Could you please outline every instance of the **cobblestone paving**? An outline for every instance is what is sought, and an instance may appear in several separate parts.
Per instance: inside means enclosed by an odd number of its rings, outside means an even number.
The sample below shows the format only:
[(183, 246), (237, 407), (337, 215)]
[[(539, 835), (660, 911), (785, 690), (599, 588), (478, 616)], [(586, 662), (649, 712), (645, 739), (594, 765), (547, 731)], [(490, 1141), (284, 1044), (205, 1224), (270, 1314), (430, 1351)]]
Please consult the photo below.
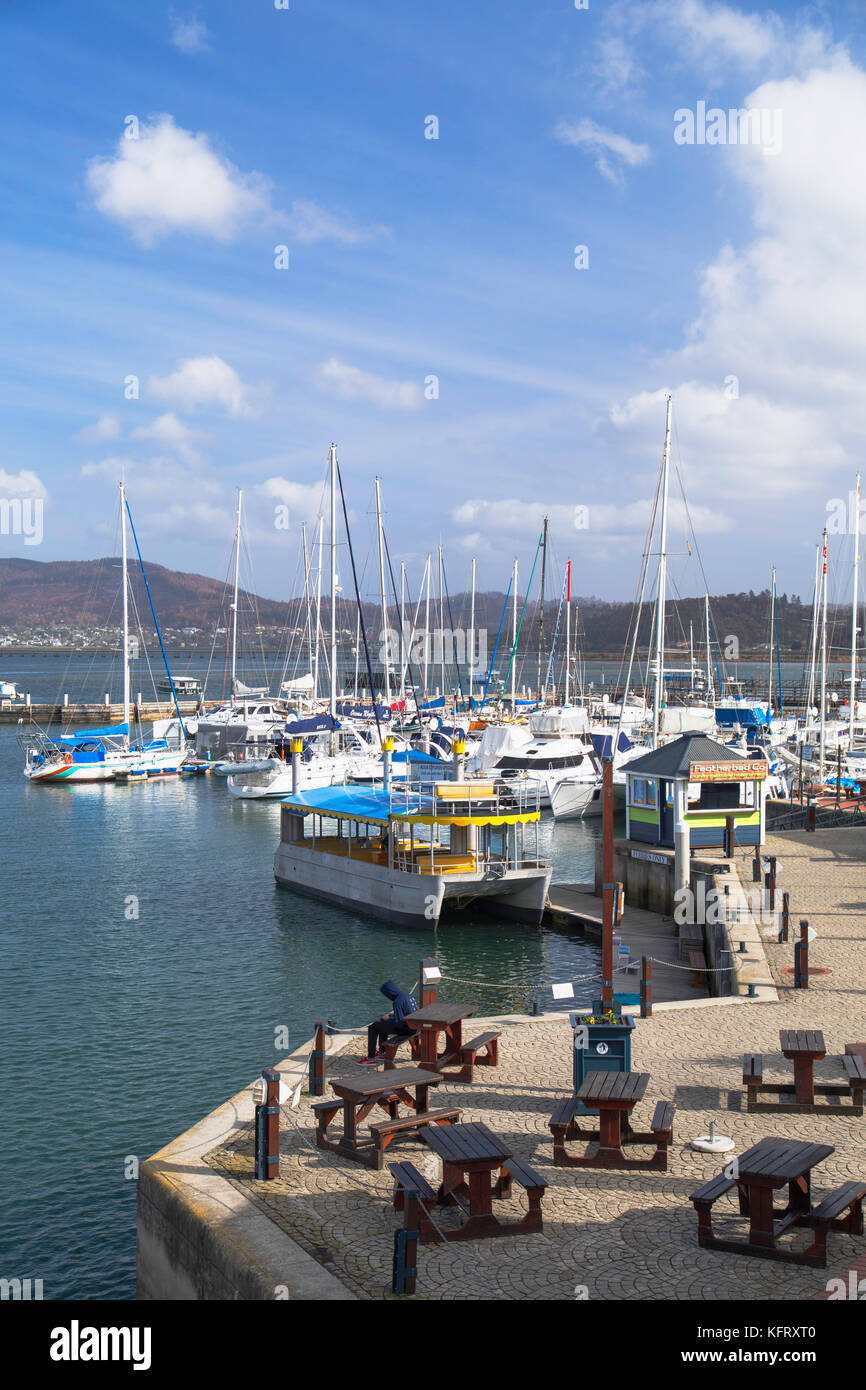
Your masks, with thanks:
[[(787, 1135), (835, 1145), (835, 1153), (813, 1172), (813, 1188), (822, 1192), (849, 1178), (866, 1177), (866, 1117), (746, 1114), (740, 1076), (743, 1051), (763, 1051), (767, 1080), (792, 1081), (789, 1065), (778, 1052), (780, 1027), (821, 1028), (831, 1052), (815, 1069), (818, 1079), (844, 1080), (838, 1060), (846, 1042), (866, 1040), (866, 832), (858, 828), (777, 836), (767, 846), (783, 863), (778, 883), (790, 892), (793, 927), (805, 915), (818, 932), (809, 962), (833, 971), (813, 978), (807, 991), (796, 991), (781, 969), (793, 963), (793, 945), (766, 945), (779, 991), (779, 1003), (734, 1002), (657, 1012), (653, 1020), (637, 1020), (632, 1067), (652, 1074), (647, 1094), (632, 1116), (635, 1126), (646, 1130), (657, 1099), (674, 1099), (678, 1108), (667, 1174), (554, 1168), (548, 1118), (555, 1100), (571, 1090), (571, 1032), (566, 1018), (505, 1025), (497, 1070), (478, 1069), (473, 1086), (444, 1083), (436, 1090), (434, 1106), (461, 1106), (466, 1121), (481, 1121), (509, 1138), (515, 1152), (536, 1167), (549, 1184), (543, 1204), (544, 1233), (419, 1249), (417, 1298), (426, 1299), (810, 1299), (864, 1253), (864, 1238), (831, 1231), (827, 1271), (699, 1249), (691, 1191), (721, 1168), (723, 1160), (685, 1147), (692, 1137), (706, 1133), (711, 1120), (743, 1150), (766, 1135)], [(391, 1208), (391, 1177), (315, 1149), (311, 1099), (305, 1095), (297, 1111), (282, 1110), (280, 1178), (266, 1184), (253, 1181), (251, 1126), (206, 1159), (225, 1173), (302, 1246), (362, 1298), (380, 1298), (389, 1293), (393, 1232), (402, 1220)], [(438, 1161), (420, 1142), (402, 1141), (388, 1149), (388, 1158), (410, 1157), (432, 1182), (438, 1178)], [(718, 1232), (745, 1233), (733, 1199), (726, 1196), (713, 1209)], [(360, 1043), (329, 1062), (329, 1075), (355, 1074)], [(501, 1218), (525, 1211), (525, 1195), (516, 1185), (513, 1199), (495, 1204)], [(796, 1229), (782, 1238), (788, 1246), (804, 1246), (812, 1240), (809, 1229)]]

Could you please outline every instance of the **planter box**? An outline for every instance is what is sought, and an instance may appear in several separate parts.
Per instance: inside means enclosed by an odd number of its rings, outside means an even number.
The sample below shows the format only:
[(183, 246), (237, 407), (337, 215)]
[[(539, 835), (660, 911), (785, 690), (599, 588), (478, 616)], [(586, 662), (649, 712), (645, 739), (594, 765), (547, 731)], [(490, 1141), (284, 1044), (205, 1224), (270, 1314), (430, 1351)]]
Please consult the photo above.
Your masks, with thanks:
[[(631, 1039), (635, 1024), (632, 1016), (627, 1016), (620, 1021), (591, 1024), (583, 1024), (581, 1013), (570, 1014), (570, 1020), (574, 1029), (573, 1068), (573, 1084), (576, 1092), (591, 1071), (620, 1071), (629, 1072), (631, 1068)], [(587, 1044), (585, 1048), (577, 1045), (580, 1035), (576, 1030), (584, 1025), (587, 1030)], [(578, 1113), (597, 1114), (597, 1110), (587, 1109), (581, 1102), (578, 1106)], [(586, 1016), (591, 1016), (588, 1010)]]

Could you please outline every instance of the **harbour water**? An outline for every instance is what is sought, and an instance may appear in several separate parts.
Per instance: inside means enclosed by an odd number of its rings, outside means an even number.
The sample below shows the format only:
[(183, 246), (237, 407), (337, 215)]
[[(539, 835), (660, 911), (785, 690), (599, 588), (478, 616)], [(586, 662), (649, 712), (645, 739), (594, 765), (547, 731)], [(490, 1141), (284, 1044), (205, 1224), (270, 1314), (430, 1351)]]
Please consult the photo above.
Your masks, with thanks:
[[(220, 778), (169, 779), (138, 785), (30, 786), (25, 780), (14, 727), (0, 727), (0, 822), (3, 828), (3, 882), (0, 910), (4, 1016), (0, 1274), (43, 1280), (46, 1300), (135, 1297), (135, 1161), (143, 1159), (250, 1081), (258, 1071), (308, 1039), (317, 1018), (355, 1027), (386, 1011), (377, 986), (390, 976), (411, 988), (420, 956), (436, 951), (446, 977), (443, 997), (478, 999), (484, 1012), (523, 1009), (532, 990), (551, 1008), (550, 982), (598, 973), (598, 947), (577, 932), (503, 924), (487, 917), (455, 919), (433, 936), (391, 927), (277, 890), (271, 870), (280, 814), (277, 805), (232, 802)], [(558, 882), (591, 879), (597, 823), (546, 823), (541, 824), (541, 846), (551, 851)], [(53, 700), (67, 658), (27, 656), (3, 661), (3, 675), (42, 696)], [(106, 672), (78, 659), (66, 670), (71, 698), (80, 698), (89, 669), (98, 686)], [(576, 987), (577, 1002), (590, 1002), (593, 985)]]

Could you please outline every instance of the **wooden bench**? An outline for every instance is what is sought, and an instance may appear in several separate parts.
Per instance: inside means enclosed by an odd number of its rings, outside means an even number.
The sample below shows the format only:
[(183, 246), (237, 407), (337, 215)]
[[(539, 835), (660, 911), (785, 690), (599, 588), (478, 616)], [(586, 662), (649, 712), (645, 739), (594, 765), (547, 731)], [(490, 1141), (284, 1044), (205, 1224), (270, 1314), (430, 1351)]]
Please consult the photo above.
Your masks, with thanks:
[(472, 782), (457, 783), (445, 782), (436, 783), (435, 792), (437, 799), (448, 802), (490, 800), (496, 797), (495, 785), (491, 782), (480, 781), (476, 783)]
[(311, 1108), (316, 1114), (318, 1127), (324, 1129), (338, 1111), (342, 1109), (344, 1102), (340, 1099), (335, 1100), (327, 1100), (314, 1103)]
[[(368, 1127), (374, 1138), (376, 1152), (380, 1159), (393, 1139), (403, 1134), (410, 1134), (430, 1124), (441, 1125), (458, 1123), (462, 1112), (458, 1109), (446, 1110), (426, 1111), (401, 1118), (395, 1118), (373, 1124)], [(382, 1166), (381, 1160), (377, 1166)]]
[(853, 1109), (855, 1113), (862, 1115), (863, 1111), (864, 1093), (866, 1086), (866, 1062), (859, 1055), (846, 1052), (842, 1059), (844, 1069), (847, 1074)]
[(692, 988), (701, 988), (705, 986), (706, 980), (707, 963), (703, 951), (691, 949), (687, 949), (686, 954), (688, 965), (692, 972)]
[[(498, 1066), (498, 1041), (501, 1036), (501, 1031), (490, 1030), (465, 1043), (461, 1043), (459, 1050), (461, 1064), (459, 1070), (447, 1072), (446, 1068), (454, 1063), (455, 1053), (448, 1053), (437, 1065), (436, 1070), (451, 1081), (472, 1083), (473, 1079), (473, 1070), (475, 1066)], [(483, 1049), (483, 1056), (476, 1055)]]
[[(805, 1254), (822, 1267), (826, 1267), (826, 1250), (827, 1234), (830, 1229), (839, 1230), (858, 1235), (863, 1234), (863, 1219), (862, 1204), (866, 1188), (866, 1183), (850, 1180), (825, 1196), (817, 1207), (812, 1210), (808, 1217), (808, 1222), (812, 1227), (816, 1238)], [(848, 1216), (842, 1218), (842, 1213), (849, 1210)]]
[(394, 1208), (398, 1211), (406, 1210), (406, 1220), (408, 1224), (410, 1214), (406, 1197), (407, 1192), (418, 1194), (417, 1203), (418, 1235), (422, 1243), (438, 1240), (438, 1234), (435, 1230), (429, 1217), (428, 1211), (423, 1204), (428, 1203), (432, 1206), (436, 1200), (436, 1193), (433, 1188), (413, 1164), (404, 1161), (390, 1164), (389, 1168), (395, 1179), (393, 1202)]
[(576, 1093), (564, 1098), (557, 1103), (549, 1121), (549, 1127), (553, 1135), (554, 1145), (554, 1164), (564, 1166), (568, 1163), (565, 1147), (567, 1141), (583, 1137), (579, 1122), (575, 1118), (578, 1102)]
[[(712, 1207), (717, 1200), (737, 1186), (736, 1180), (721, 1174), (711, 1179), (701, 1187), (691, 1194), (690, 1199), (698, 1212), (699, 1220), (698, 1240), (700, 1245), (707, 1246), (712, 1244)], [(748, 1214), (748, 1199), (742, 1188), (739, 1193), (739, 1207), (741, 1214)]]
[(399, 1035), (383, 1042), (380, 1046), (385, 1058), (383, 1067), (383, 1071), (394, 1070), (397, 1064), (395, 1060), (398, 1048), (405, 1043), (410, 1043), (410, 1054), (414, 1064), (420, 1056), (420, 1047), (421, 1035), (417, 1032), (412, 1032), (407, 1035)]
[(543, 1228), (541, 1203), (548, 1183), (538, 1173), (520, 1158), (512, 1156), (503, 1163), (499, 1178), (493, 1189), (494, 1196), (505, 1199), (511, 1196), (512, 1181), (516, 1181), (526, 1190), (529, 1204), (529, 1212), (524, 1220), (523, 1229), (540, 1232)]
[(751, 1110), (757, 1099), (763, 1085), (763, 1059), (762, 1054), (745, 1054), (743, 1061), (743, 1071), (742, 1076), (743, 1084), (747, 1091), (747, 1109)]
[(859, 1042), (857, 1043), (849, 1043), (845, 1045), (845, 1054), (850, 1055), (859, 1056), (862, 1060), (866, 1061), (866, 1042)]
[(657, 1146), (657, 1153), (663, 1156), (663, 1168), (667, 1170), (667, 1155), (668, 1147), (673, 1139), (673, 1132), (676, 1107), (675, 1103), (667, 1101), (660, 1101), (656, 1105), (651, 1122), (650, 1129), (656, 1140)]
[(435, 875), (454, 872), (474, 872), (476, 868), (476, 856), (472, 853), (453, 853), (449, 851), (431, 856), (427, 855), (419, 856), (416, 861), (417, 866), (421, 872)]

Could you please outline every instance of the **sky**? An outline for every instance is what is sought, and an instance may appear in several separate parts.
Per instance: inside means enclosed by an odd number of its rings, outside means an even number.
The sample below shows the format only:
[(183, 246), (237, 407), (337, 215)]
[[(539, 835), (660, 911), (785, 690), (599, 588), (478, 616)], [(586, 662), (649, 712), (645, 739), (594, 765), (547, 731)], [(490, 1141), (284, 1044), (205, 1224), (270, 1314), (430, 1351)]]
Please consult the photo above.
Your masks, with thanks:
[[(374, 535), (374, 476), (379, 476), (391, 554), (417, 589), (427, 553), (443, 545), (451, 592), (465, 588), (476, 556), (479, 588), (505, 589), (516, 556), (524, 587), (545, 513), (556, 566), (572, 559), (574, 593), (621, 600), (633, 596), (663, 448), (666, 392), (674, 397), (669, 545), (674, 592), (765, 590), (774, 564), (780, 591), (810, 594), (820, 528), (853, 529), (841, 510), (864, 459), (866, 328), (866, 7), (859, 1), (741, 6), (700, 0), (439, 0), (248, 0), (185, 4), (0, 0), (3, 218), (0, 224), (0, 498), (41, 504), (39, 531), (4, 510), (0, 554), (47, 561), (116, 554), (116, 483), (124, 477), (145, 559), (218, 578), (225, 574), (240, 487), (257, 591), (280, 600), (295, 587), (301, 523), (316, 527), (330, 442), (336, 443), (359, 563), (366, 565)], [(831, 534), (841, 599), (854, 546)]]

